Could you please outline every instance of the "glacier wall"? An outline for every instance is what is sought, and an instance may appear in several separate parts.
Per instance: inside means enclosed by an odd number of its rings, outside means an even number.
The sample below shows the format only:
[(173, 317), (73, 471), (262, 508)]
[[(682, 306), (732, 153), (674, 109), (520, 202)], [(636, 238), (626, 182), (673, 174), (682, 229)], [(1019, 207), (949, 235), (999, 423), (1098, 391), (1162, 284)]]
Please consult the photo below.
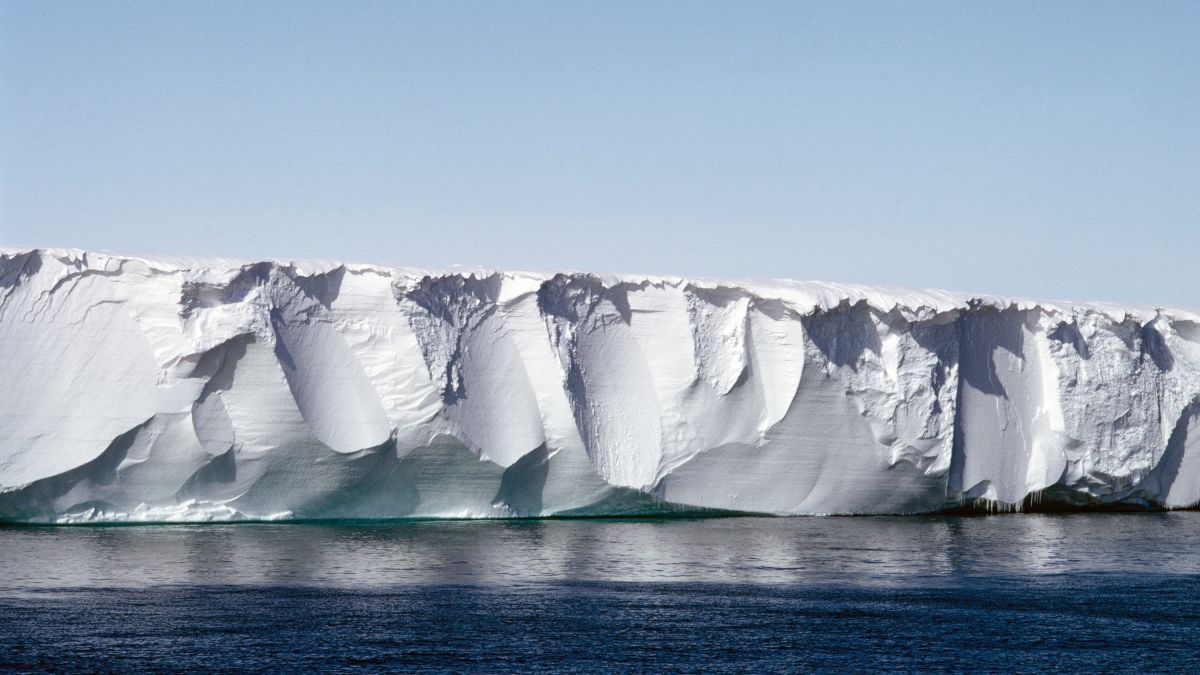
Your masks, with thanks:
[(0, 520), (54, 522), (307, 518), (489, 517), (648, 513), (697, 508), (773, 514), (925, 513), (967, 503), (1014, 509), (1036, 501), (1078, 506), (1117, 504), (1184, 508), (1200, 502), (1200, 315), (1183, 310), (1040, 302), (846, 285), (456, 270), (439, 272), (334, 263), (128, 257), (69, 250), (0, 250)]

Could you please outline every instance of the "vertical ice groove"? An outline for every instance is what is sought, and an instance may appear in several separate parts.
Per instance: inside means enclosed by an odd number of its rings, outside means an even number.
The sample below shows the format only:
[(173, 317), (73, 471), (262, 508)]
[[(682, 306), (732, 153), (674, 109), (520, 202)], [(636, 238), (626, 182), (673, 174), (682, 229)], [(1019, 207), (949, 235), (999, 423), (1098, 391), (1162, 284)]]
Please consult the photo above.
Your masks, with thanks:
[(461, 369), (463, 352), (466, 347), (465, 343), (472, 331), (495, 311), (501, 283), (500, 276), (493, 274), (484, 276), (452, 274), (440, 276), (427, 276), (419, 280), (412, 288), (398, 289), (408, 304), (414, 305), (406, 313), (424, 355), (431, 379), (441, 382), (443, 400), (450, 405), (464, 394)]
[(546, 442), (539, 407), (522, 355), (513, 340), (513, 329), (499, 300), (504, 282), (501, 275), (493, 274), (482, 277), (455, 275), (438, 278), (426, 277), (406, 292), (408, 318), (425, 356), (431, 378), (442, 382), (443, 406), (453, 434), (483, 457), (506, 468)]
[(1030, 312), (1010, 307), (1002, 309), (983, 307), (960, 317), (960, 386), (958, 427), (962, 452), (956, 478), (961, 482), (951, 487), (971, 498), (980, 498), (1008, 504), (1019, 503), (1028, 492), (1027, 482), (1035, 438), (1035, 415), (1042, 402), (1041, 364), (1037, 358), (1033, 335), (1029, 329)]
[(380, 400), (353, 351), (338, 330), (328, 307), (341, 289), (341, 270), (331, 274), (301, 277), (277, 271), (270, 275), (270, 286), (273, 297), (271, 315), (275, 353), (293, 397), (305, 422), (321, 442), (339, 452), (353, 452), (379, 445), (389, 438), (390, 428)]
[(743, 379), (748, 363), (748, 349), (746, 337), (750, 297), (739, 289), (726, 287), (705, 288), (692, 285), (685, 290), (686, 303), (690, 321), (698, 376), (721, 395), (727, 394)]
[(476, 270), (432, 271), (325, 262), (135, 257), (56, 249), (0, 251), (0, 520), (86, 521), (311, 517), (460, 517), (643, 512), (684, 506), (784, 514), (929, 512), (963, 501), (981, 500), (1000, 508), (1020, 508), (1033, 499), (1068, 504), (1124, 504), (1176, 508), (1200, 502), (1200, 315), (1181, 309), (1038, 302), (950, 293), (787, 281), (731, 281)]
[(1148, 475), (1144, 483), (1136, 493), (1140, 496), (1157, 501), (1168, 507), (1190, 507), (1200, 503), (1200, 397), (1196, 397), (1185, 406), (1173, 427), (1160, 462)]
[(778, 302), (764, 301), (757, 299), (748, 313), (747, 327), (749, 350), (749, 365), (761, 392), (763, 403), (759, 414), (758, 435), (762, 436), (781, 421), (791, 407), (797, 392), (805, 363), (805, 339), (803, 325), (797, 316)]
[(565, 374), (565, 386), (586, 451), (599, 475), (610, 485), (640, 489), (649, 487), (655, 480), (662, 455), (663, 434), (658, 397), (649, 366), (631, 327), (634, 320), (628, 286), (607, 287), (596, 277), (558, 275), (539, 290), (539, 301)]
[(359, 363), (376, 396), (396, 439), (398, 449), (412, 448), (427, 440), (433, 432), (429, 422), (436, 417), (442, 406), (440, 391), (431, 377), (416, 336), (393, 292), (394, 276), (389, 273), (350, 271), (343, 276), (337, 297), (330, 305), (329, 313), (333, 324)]

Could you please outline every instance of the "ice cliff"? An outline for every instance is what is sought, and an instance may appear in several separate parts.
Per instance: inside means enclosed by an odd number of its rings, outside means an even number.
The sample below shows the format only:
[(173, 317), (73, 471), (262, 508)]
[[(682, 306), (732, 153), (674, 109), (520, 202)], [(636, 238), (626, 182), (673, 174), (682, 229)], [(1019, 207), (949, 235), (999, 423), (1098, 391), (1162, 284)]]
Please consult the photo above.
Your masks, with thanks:
[(1184, 310), (1031, 301), (817, 283), (723, 281), (467, 270), (431, 271), (333, 263), (127, 257), (70, 250), (0, 250), (0, 521), (42, 521), (446, 517), (627, 514), (698, 508), (774, 514), (913, 513), (972, 503), (1018, 509), (1022, 504), (1191, 506), (1200, 498), (1200, 315)]

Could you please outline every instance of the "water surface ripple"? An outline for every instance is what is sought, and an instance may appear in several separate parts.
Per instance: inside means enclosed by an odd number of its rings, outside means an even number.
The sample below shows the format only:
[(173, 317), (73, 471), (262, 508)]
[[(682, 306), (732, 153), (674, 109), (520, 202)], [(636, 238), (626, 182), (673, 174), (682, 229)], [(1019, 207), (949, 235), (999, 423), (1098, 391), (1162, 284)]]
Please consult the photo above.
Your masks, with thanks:
[(0, 527), (0, 661), (18, 669), (297, 669), (549, 670), (930, 669), (1195, 670), (1200, 667), (1200, 512), (1129, 514), (1034, 514), (986, 517), (762, 518), (414, 522), (381, 524), (265, 524), (129, 527)]

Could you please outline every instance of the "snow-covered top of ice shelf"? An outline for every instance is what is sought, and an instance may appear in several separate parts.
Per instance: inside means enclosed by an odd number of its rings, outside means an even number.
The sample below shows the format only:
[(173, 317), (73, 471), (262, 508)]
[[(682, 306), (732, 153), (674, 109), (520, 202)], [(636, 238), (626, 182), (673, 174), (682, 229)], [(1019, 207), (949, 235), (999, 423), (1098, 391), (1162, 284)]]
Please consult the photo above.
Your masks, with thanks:
[(147, 256), (118, 254), (73, 248), (26, 248), (0, 247), (0, 288), (6, 285), (2, 277), (14, 274), (8, 263), (26, 257), (54, 258), (67, 267), (66, 275), (86, 271), (184, 275), (189, 281), (220, 285), (233, 280), (238, 274), (254, 266), (269, 265), (301, 277), (318, 276), (343, 268), (350, 273), (389, 276), (400, 282), (416, 282), (424, 278), (463, 277), (499, 279), (501, 286), (499, 302), (537, 291), (542, 284), (559, 276), (593, 278), (606, 287), (627, 286), (689, 287), (703, 289), (737, 289), (764, 301), (777, 301), (800, 316), (864, 302), (885, 312), (895, 311), (907, 319), (928, 320), (969, 307), (1024, 310), (1037, 308), (1061, 314), (1098, 313), (1116, 321), (1131, 320), (1145, 322), (1160, 316), (1172, 321), (1200, 321), (1200, 311), (1174, 307), (1035, 299), (953, 291), (786, 279), (736, 279), (628, 274), (599, 274), (577, 271), (499, 270), (485, 267), (455, 266), (443, 270), (350, 263), (333, 260), (290, 259), (254, 260), (241, 258), (159, 255)]

